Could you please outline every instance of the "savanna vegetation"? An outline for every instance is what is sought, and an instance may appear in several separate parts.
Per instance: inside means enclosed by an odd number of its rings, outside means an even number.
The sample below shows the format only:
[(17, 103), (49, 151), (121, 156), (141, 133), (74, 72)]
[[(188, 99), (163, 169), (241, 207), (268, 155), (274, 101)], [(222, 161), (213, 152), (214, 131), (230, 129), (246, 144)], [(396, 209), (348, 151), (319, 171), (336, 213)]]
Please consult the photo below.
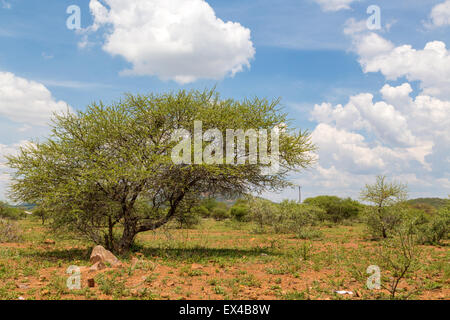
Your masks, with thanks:
[[(341, 299), (449, 299), (449, 251), (450, 199), (408, 200), (407, 186), (383, 176), (374, 177), (374, 182), (362, 188), (359, 200), (328, 195), (306, 199), (302, 204), (288, 199), (278, 203), (256, 196), (263, 191), (282, 189), (290, 185), (287, 173), (309, 167), (315, 162), (309, 132), (289, 130), (289, 120), (279, 109), (277, 100), (222, 100), (214, 90), (140, 96), (129, 95), (111, 106), (94, 102), (86, 111), (55, 116), (52, 134), (47, 140), (25, 147), (15, 156), (9, 157), (9, 164), (15, 173), (10, 196), (14, 201), (28, 203), (23, 208), (0, 203), (0, 299)], [(269, 129), (280, 126), (280, 167), (277, 172), (263, 173), (269, 164), (244, 162), (237, 165), (225, 164), (226, 145), (211, 152), (224, 163), (173, 163), (171, 156), (177, 142), (172, 139), (174, 130), (183, 128), (186, 135), (194, 136), (194, 120), (202, 120), (203, 129)], [(101, 244), (116, 254), (123, 263), (119, 267), (90, 270), (89, 256), (93, 246)], [(71, 291), (66, 284), (68, 266), (81, 267), (82, 287)], [(235, 156), (250, 155), (251, 149), (248, 142)], [(194, 158), (195, 139), (185, 145)], [(379, 280), (372, 283), (374, 270), (380, 270)], [(88, 277), (95, 282), (94, 288), (86, 285)]]

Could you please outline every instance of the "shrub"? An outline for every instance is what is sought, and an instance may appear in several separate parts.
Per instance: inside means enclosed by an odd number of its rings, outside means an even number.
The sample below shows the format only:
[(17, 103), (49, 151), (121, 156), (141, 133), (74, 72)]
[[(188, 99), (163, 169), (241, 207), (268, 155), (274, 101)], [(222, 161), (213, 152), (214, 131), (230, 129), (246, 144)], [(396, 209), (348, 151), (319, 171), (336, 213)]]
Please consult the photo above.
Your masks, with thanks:
[(239, 205), (234, 205), (230, 210), (230, 214), (232, 218), (238, 221), (244, 222), (245, 221), (249, 221), (250, 217), (250, 211), (248, 207), (247, 206)]
[(428, 219), (424, 217), (415, 220), (415, 231), (418, 237), (418, 242), (421, 244), (439, 245), (441, 241), (449, 238), (450, 215), (450, 211), (447, 207), (443, 209), (439, 210), (439, 212)]
[(199, 215), (195, 210), (191, 209), (190, 211), (185, 211), (180, 213), (175, 216), (175, 219), (178, 223), (180, 228), (191, 228), (199, 224), (201, 220)]
[(200, 205), (195, 207), (191, 210), (194, 212), (199, 216), (203, 218), (207, 218), (210, 217), (211, 213), (210, 212), (204, 205)]
[(382, 281), (381, 286), (390, 292), (391, 298), (395, 298), (400, 281), (408, 275), (406, 274), (413, 272), (418, 268), (421, 255), (421, 250), (416, 246), (417, 241), (416, 237), (412, 231), (412, 227), (410, 222), (406, 222), (394, 230), (393, 237), (385, 239), (380, 243), (378, 254), (378, 264), (383, 270), (387, 270), (389, 272), (390, 278), (385, 286)]
[(265, 231), (265, 226), (272, 226), (277, 217), (279, 217), (278, 210), (277, 206), (270, 201), (263, 199), (258, 198), (254, 198), (249, 201), (250, 215), (251, 220), (256, 223), (256, 232), (261, 233)]
[(394, 231), (401, 223), (404, 219), (404, 209), (400, 206), (394, 206), (390, 207), (381, 208), (371, 207), (366, 207), (365, 212), (364, 220), (366, 224), (369, 233), (374, 239), (385, 238), (392, 235)]
[(11, 207), (6, 204), (7, 203), (1, 202), (0, 203), (0, 218), (3, 218), (13, 220), (17, 220), (25, 217), (26, 215), (24, 211), (18, 208)]
[(342, 199), (336, 196), (317, 196), (319, 197), (309, 198), (304, 201), (305, 204), (314, 205), (326, 211), (320, 218), (322, 220), (329, 220), (335, 223), (339, 223), (344, 220), (353, 218), (357, 217), (362, 207), (360, 203), (350, 198)]
[(5, 219), (0, 219), (0, 243), (9, 242), (16, 242), (21, 240), (21, 232), (19, 228), (15, 222), (9, 221)]
[(222, 207), (218, 207), (214, 208), (211, 215), (215, 220), (219, 221), (224, 220), (230, 217), (227, 209), (226, 209)]

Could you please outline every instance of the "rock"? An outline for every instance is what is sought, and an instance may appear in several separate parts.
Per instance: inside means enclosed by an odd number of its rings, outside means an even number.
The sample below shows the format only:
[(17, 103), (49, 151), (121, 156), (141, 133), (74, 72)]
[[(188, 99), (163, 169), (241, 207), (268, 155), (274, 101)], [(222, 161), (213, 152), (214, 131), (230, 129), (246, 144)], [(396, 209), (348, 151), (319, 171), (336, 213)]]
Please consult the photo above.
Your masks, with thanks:
[(27, 284), (20, 283), (22, 284), (16, 284), (16, 287), (20, 289), (28, 289), (29, 287), (29, 285)]
[(43, 242), (46, 244), (49, 244), (54, 245), (55, 243), (55, 241), (51, 239), (47, 239)]
[(89, 268), (89, 271), (98, 271), (106, 268), (106, 266), (103, 262), (99, 261), (95, 263)]
[(203, 269), (203, 266), (199, 264), (195, 264), (195, 263), (191, 265), (191, 269), (196, 270)]
[(99, 245), (95, 247), (94, 248), (90, 257), (90, 262), (94, 264), (98, 262), (101, 262), (105, 264), (108, 263), (113, 267), (121, 265), (121, 263), (118, 259), (118, 258), (114, 256), (111, 252), (107, 250), (103, 247)]
[(21, 296), (20, 297), (19, 295), (18, 300), (25, 300), (25, 298)]
[(92, 278), (91, 278), (87, 280), (88, 286), (89, 287), (91, 288), (95, 287), (95, 280)]

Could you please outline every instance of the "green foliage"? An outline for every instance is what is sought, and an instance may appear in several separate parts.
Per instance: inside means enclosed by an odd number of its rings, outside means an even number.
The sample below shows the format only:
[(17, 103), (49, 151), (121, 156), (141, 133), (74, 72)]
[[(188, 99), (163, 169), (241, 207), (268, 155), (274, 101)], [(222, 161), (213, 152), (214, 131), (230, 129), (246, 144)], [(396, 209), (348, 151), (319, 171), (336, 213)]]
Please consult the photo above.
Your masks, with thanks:
[(0, 201), (0, 218), (8, 219), (13, 220), (17, 220), (26, 217), (26, 215), (24, 211), (18, 208), (12, 207), (5, 203)]
[(197, 211), (193, 209), (192, 209), (188, 211), (183, 211), (179, 213), (175, 216), (175, 219), (178, 223), (180, 228), (192, 228), (199, 224), (201, 222), (201, 218)]
[(430, 217), (423, 215), (414, 219), (414, 225), (418, 240), (419, 244), (439, 245), (444, 240), (449, 239), (450, 223), (450, 207), (443, 207), (435, 214)]
[(389, 273), (387, 281), (381, 281), (381, 286), (390, 292), (391, 298), (395, 298), (398, 290), (398, 286), (401, 280), (418, 269), (421, 255), (421, 251), (417, 245), (417, 237), (412, 230), (413, 228), (409, 220), (397, 228), (395, 229), (391, 238), (384, 239), (380, 244), (378, 252), (378, 259), (377, 264), (384, 270), (388, 271)]
[(207, 218), (210, 217), (210, 211), (203, 205), (198, 205), (191, 209), (192, 212), (196, 215), (203, 218)]
[(257, 225), (257, 232), (264, 232), (267, 226), (277, 233), (294, 233), (298, 238), (307, 239), (319, 238), (322, 234), (317, 230), (312, 228), (317, 225), (320, 220), (319, 217), (325, 214), (324, 210), (316, 206), (305, 204), (299, 204), (294, 201), (285, 200), (278, 204), (273, 203), (267, 200), (255, 198), (249, 202), (252, 221), (253, 220)]
[(256, 232), (261, 233), (265, 232), (266, 226), (272, 226), (276, 216), (277, 212), (277, 206), (269, 200), (258, 198), (252, 198), (249, 203), (251, 219), (253, 221), (256, 223)]
[(231, 217), (230, 216), (229, 213), (227, 209), (222, 207), (218, 207), (214, 208), (211, 214), (211, 215), (215, 220), (219, 221), (224, 220)]
[(420, 209), (420, 207), (427, 208), (432, 207), (436, 209), (440, 209), (449, 206), (450, 200), (450, 199), (434, 198), (418, 198), (414, 199), (411, 199), (406, 202), (414, 207), (418, 206)]
[(357, 217), (362, 208), (361, 204), (357, 201), (353, 200), (350, 198), (342, 199), (336, 196), (318, 196), (313, 198), (309, 198), (304, 201), (304, 203), (316, 206), (325, 210), (325, 214), (319, 218), (323, 220), (329, 220), (335, 223), (339, 223), (345, 220), (351, 219)]
[[(52, 135), (45, 142), (36, 142), (21, 148), (17, 155), (8, 158), (8, 164), (15, 171), (11, 195), (15, 200), (38, 204), (50, 214), (52, 228), (61, 232), (75, 232), (118, 253), (128, 251), (138, 233), (156, 229), (165, 224), (182, 211), (194, 200), (200, 199), (202, 194), (245, 194), (251, 191), (278, 190), (290, 185), (286, 178), (289, 172), (310, 166), (314, 159), (311, 152), (315, 150), (308, 132), (295, 132), (288, 128), (280, 134), (280, 170), (270, 175), (262, 174), (270, 164), (259, 163), (225, 164), (225, 152), (221, 163), (194, 165), (183, 163), (174, 165), (171, 153), (179, 142), (172, 139), (176, 129), (182, 129), (194, 137), (194, 121), (202, 121), (203, 132), (213, 128), (225, 133), (227, 129), (257, 130), (264, 129), (269, 130), (282, 123), (289, 124), (288, 118), (278, 110), (278, 100), (257, 99), (238, 101), (230, 99), (224, 100), (213, 90), (206, 90), (163, 94), (135, 95), (128, 94), (121, 100), (108, 106), (100, 102), (88, 106), (85, 111), (55, 115)], [(194, 153), (194, 147), (189, 152), (192, 160)], [(121, 235), (116, 237), (116, 230), (120, 230)], [(147, 204), (137, 208), (139, 202)]]
[(394, 182), (387, 182), (385, 176), (377, 176), (375, 184), (371, 185), (366, 185), (361, 192), (361, 199), (374, 205), (366, 207), (365, 212), (365, 221), (369, 231), (374, 238), (387, 238), (402, 221), (402, 215), (404, 211), (400, 204), (405, 201), (407, 194), (407, 186), (400, 183)]
[(247, 201), (243, 199), (239, 199), (230, 209), (230, 214), (232, 218), (236, 220), (241, 222), (245, 222), (250, 220), (250, 209), (248, 205), (248, 201)]

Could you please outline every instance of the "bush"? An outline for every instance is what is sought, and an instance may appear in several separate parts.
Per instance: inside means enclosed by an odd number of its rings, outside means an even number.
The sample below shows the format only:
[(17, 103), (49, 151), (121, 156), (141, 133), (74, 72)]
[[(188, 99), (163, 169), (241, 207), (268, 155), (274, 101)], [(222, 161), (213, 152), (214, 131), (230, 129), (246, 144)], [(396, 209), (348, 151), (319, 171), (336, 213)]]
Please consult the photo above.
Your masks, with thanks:
[[(410, 222), (405, 222), (393, 231), (392, 237), (387, 238), (380, 242), (377, 258), (377, 264), (384, 270), (388, 271), (389, 277), (384, 274), (385, 281), (381, 281), (381, 287), (388, 290), (392, 299), (396, 298), (396, 295), (400, 281), (408, 275), (408, 273), (412, 273), (418, 269), (422, 253), (417, 246), (417, 238), (412, 231), (411, 233), (412, 227)], [(408, 298), (409, 294), (404, 297)], [(387, 286), (383, 284), (387, 282)]]
[(3, 218), (13, 220), (17, 220), (26, 217), (26, 215), (24, 211), (18, 208), (11, 207), (6, 204), (7, 203), (1, 202), (0, 203), (0, 218)]
[(401, 224), (405, 217), (405, 209), (398, 205), (399, 206), (385, 207), (383, 208), (367, 207), (365, 211), (365, 215), (364, 219), (369, 233), (374, 239), (385, 238), (392, 235), (396, 228)]
[(321, 232), (312, 228), (317, 225), (321, 218), (326, 212), (322, 209), (313, 205), (303, 204), (299, 204), (294, 201), (283, 201), (280, 205), (281, 216), (278, 220), (278, 224), (274, 226), (275, 232), (286, 233), (294, 233), (297, 238), (304, 239), (320, 238)]
[(256, 228), (255, 232), (261, 233), (265, 231), (265, 226), (273, 226), (274, 222), (279, 217), (278, 210), (277, 206), (270, 201), (263, 199), (258, 198), (254, 198), (249, 201), (250, 215), (250, 219), (256, 223)]
[(248, 206), (238, 205), (234, 205), (230, 210), (230, 214), (232, 218), (236, 220), (242, 222), (251, 220), (250, 219), (250, 208), (249, 210)]
[(322, 209), (325, 210), (325, 214), (319, 218), (322, 220), (327, 220), (331, 221), (335, 223), (339, 223), (345, 220), (351, 219), (357, 217), (363, 206), (357, 201), (353, 200), (350, 198), (342, 199), (336, 196), (317, 196), (319, 197), (309, 198), (304, 201), (305, 204), (313, 205)]
[(264, 232), (266, 227), (271, 227), (275, 233), (294, 233), (298, 238), (305, 239), (310, 239), (320, 237), (320, 232), (313, 229), (313, 226), (317, 225), (320, 220), (320, 217), (325, 214), (324, 210), (315, 206), (304, 204), (298, 204), (298, 202), (286, 200), (278, 204), (273, 203), (267, 200), (259, 199), (253, 199), (250, 203), (250, 215), (253, 221), (257, 223), (257, 232)]
[(440, 210), (430, 218), (423, 217), (423, 216), (419, 219), (415, 219), (415, 231), (417, 234), (419, 243), (422, 244), (439, 245), (443, 239), (444, 240), (449, 239), (450, 213), (449, 208), (445, 208)]
[(193, 208), (192, 211), (196, 213), (199, 217), (206, 218), (210, 217), (211, 214), (209, 210), (203, 205), (200, 205)]
[(222, 207), (218, 207), (214, 208), (211, 215), (215, 220), (219, 221), (224, 220), (230, 217), (227, 209), (226, 209)]
[(15, 222), (9, 221), (5, 219), (0, 219), (0, 243), (11, 242), (16, 242), (21, 240), (21, 232), (19, 228)]
[(190, 211), (185, 211), (176, 215), (175, 219), (178, 223), (180, 228), (192, 228), (200, 223), (201, 220), (200, 217), (196, 211), (191, 209)]

